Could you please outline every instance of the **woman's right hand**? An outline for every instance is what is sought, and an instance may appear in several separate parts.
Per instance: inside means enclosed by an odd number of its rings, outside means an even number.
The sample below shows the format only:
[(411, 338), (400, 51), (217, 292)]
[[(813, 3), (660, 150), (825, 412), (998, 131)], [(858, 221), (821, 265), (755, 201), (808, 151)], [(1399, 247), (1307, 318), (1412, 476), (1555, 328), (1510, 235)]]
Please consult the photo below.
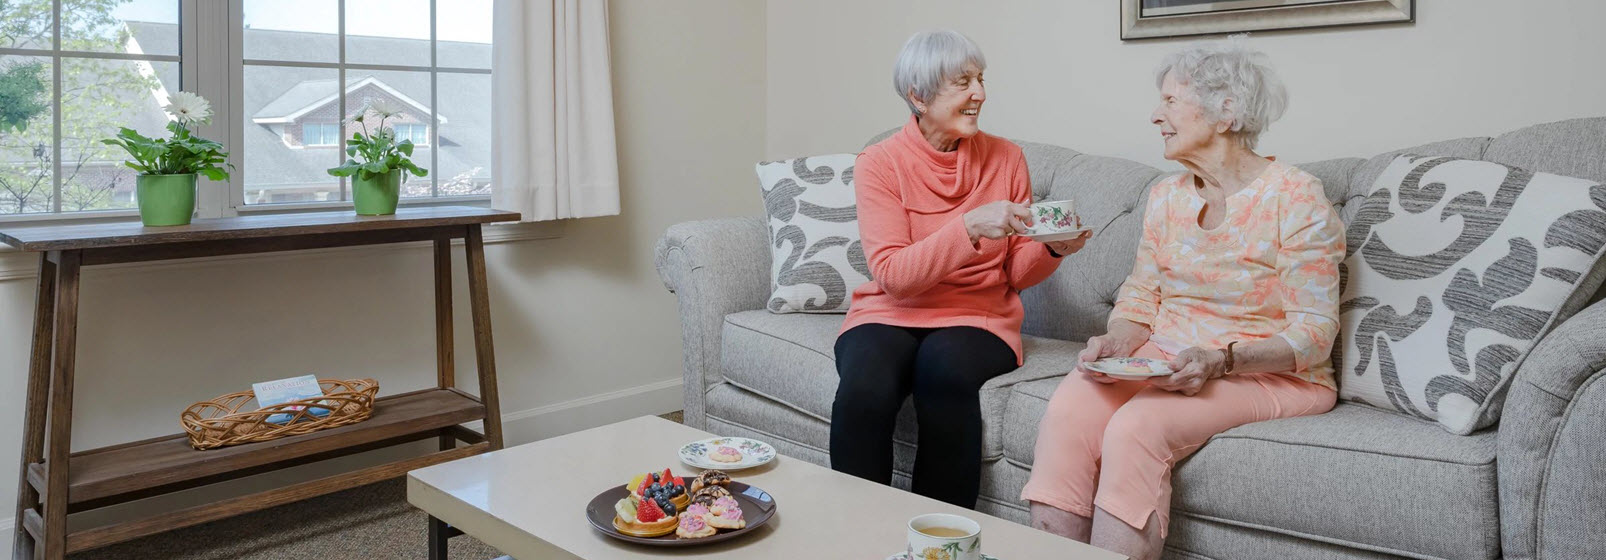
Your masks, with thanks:
[(980, 238), (1001, 239), (1027, 230), (1032, 215), (1029, 207), (1006, 200), (1000, 200), (976, 208), (964, 214), (964, 223), (972, 243), (976, 243)]
[(1092, 380), (1102, 383), (1114, 383), (1118, 380), (1105, 374), (1080, 367), (1084, 364), (1106, 358), (1131, 356), (1147, 340), (1147, 336), (1141, 336), (1148, 330), (1136, 324), (1129, 324), (1125, 321), (1120, 321), (1121, 324), (1113, 325), (1110, 333), (1090, 338), (1085, 349), (1078, 354), (1078, 368)]

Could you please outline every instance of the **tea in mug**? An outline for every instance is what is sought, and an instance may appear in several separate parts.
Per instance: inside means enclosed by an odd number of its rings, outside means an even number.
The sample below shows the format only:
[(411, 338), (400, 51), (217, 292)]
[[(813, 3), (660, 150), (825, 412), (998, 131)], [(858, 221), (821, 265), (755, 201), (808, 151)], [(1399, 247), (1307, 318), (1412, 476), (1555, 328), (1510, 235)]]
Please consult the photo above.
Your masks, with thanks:
[(946, 527), (930, 527), (926, 528), (916, 529), (922, 533), (933, 537), (942, 538), (960, 538), (968, 536), (970, 533), (964, 530)]

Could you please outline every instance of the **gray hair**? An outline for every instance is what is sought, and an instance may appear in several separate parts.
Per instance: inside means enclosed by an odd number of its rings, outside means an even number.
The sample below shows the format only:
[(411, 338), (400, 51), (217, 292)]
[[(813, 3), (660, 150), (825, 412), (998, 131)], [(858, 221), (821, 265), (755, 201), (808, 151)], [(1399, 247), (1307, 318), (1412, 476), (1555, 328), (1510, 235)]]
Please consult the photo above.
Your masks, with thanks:
[(1235, 35), (1224, 40), (1198, 43), (1167, 56), (1156, 70), (1156, 87), (1162, 87), (1166, 76), (1170, 75), (1192, 95), (1205, 112), (1206, 117), (1216, 122), (1231, 121), (1230, 133), (1243, 147), (1252, 149), (1256, 146), (1259, 136), (1284, 114), (1288, 103), (1288, 93), (1282, 81), (1265, 54), (1248, 47), (1246, 35)]
[(893, 71), (893, 85), (899, 96), (904, 99), (912, 113), (919, 113), (909, 92), (928, 103), (946, 80), (962, 75), (967, 64), (973, 64), (980, 70), (986, 70), (986, 61), (979, 47), (971, 40), (958, 32), (949, 30), (935, 30), (917, 33), (907, 40), (896, 60)]

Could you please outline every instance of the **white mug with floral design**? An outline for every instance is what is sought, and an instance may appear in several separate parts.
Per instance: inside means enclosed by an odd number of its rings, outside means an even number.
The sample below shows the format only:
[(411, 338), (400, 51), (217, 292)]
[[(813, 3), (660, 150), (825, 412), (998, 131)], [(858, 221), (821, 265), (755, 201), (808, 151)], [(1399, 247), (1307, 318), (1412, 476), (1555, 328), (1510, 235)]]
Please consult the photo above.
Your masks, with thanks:
[(980, 525), (975, 521), (963, 516), (937, 513), (921, 515), (911, 519), (908, 524), (908, 545), (907, 552), (909, 560), (982, 560), (981, 550)]
[(1026, 233), (1032, 234), (1055, 233), (1073, 231), (1081, 228), (1081, 222), (1076, 212), (1074, 200), (1062, 200), (1060, 201), (1047, 201), (1035, 203), (1031, 207), (1034, 222)]

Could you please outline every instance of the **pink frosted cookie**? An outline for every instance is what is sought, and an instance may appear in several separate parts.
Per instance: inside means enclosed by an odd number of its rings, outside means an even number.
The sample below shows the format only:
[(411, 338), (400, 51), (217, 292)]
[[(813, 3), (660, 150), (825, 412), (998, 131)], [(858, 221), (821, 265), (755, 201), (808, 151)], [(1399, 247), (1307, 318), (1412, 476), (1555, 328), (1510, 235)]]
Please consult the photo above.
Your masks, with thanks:
[(710, 514), (707, 518), (708, 524), (721, 529), (740, 529), (746, 526), (742, 511), (736, 500), (727, 496), (714, 501), (710, 510)]
[(742, 453), (736, 449), (728, 446), (718, 446), (709, 454), (709, 458), (716, 462), (729, 463), (740, 462), (743, 458)]
[(704, 516), (694, 514), (692, 510), (688, 510), (679, 514), (679, 522), (675, 532), (676, 536), (683, 539), (693, 539), (711, 536), (717, 532), (716, 528), (707, 523)]

